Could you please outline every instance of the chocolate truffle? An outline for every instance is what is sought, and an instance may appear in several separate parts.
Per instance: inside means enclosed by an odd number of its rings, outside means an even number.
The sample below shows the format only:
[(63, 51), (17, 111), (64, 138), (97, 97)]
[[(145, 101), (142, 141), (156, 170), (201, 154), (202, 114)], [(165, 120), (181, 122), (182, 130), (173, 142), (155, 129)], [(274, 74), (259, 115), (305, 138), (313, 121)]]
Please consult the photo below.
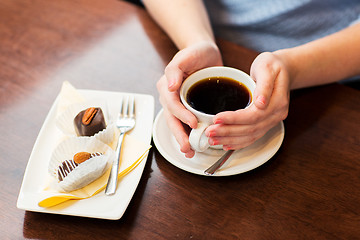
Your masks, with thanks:
[(106, 128), (106, 125), (103, 113), (101, 108), (99, 108), (91, 107), (87, 109), (80, 112), (74, 119), (74, 125), (76, 132), (77, 136), (92, 136)]

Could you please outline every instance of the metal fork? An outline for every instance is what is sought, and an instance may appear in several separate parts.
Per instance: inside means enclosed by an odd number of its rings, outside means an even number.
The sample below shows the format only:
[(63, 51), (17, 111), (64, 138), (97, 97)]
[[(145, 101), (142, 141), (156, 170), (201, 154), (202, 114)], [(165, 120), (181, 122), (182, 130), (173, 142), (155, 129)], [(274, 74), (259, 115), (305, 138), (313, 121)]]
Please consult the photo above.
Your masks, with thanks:
[(106, 195), (113, 195), (116, 190), (119, 166), (120, 157), (124, 135), (129, 131), (135, 126), (135, 101), (134, 96), (129, 96), (124, 100), (122, 97), (120, 110), (116, 122), (116, 126), (120, 131), (120, 133), (116, 149), (116, 154), (117, 158), (115, 159), (113, 163), (108, 181), (105, 192)]

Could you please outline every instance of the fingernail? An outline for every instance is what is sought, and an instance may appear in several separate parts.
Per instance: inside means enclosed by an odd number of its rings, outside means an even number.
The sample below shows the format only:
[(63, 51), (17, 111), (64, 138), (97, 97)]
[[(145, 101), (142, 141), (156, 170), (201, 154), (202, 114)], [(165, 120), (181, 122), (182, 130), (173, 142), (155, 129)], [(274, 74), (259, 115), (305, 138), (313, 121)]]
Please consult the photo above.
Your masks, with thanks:
[(215, 134), (215, 132), (211, 131), (209, 131), (204, 134), (208, 137), (213, 137)]
[(175, 85), (175, 81), (173, 80), (169, 80), (168, 85), (169, 90), (171, 88)]
[(217, 140), (210, 138), (209, 141), (210, 145), (219, 145), (219, 142)]
[(266, 100), (264, 96), (263, 95), (259, 95), (261, 96), (258, 96), (256, 100), (262, 104), (265, 105)]
[(223, 121), (220, 119), (216, 119), (214, 122), (214, 124), (223, 124)]
[(194, 128), (194, 126), (191, 126), (193, 125), (189, 122), (185, 123), (191, 128)]
[(223, 149), (223, 150), (228, 151), (228, 150), (232, 150), (234, 149), (228, 146), (225, 146), (224, 144)]

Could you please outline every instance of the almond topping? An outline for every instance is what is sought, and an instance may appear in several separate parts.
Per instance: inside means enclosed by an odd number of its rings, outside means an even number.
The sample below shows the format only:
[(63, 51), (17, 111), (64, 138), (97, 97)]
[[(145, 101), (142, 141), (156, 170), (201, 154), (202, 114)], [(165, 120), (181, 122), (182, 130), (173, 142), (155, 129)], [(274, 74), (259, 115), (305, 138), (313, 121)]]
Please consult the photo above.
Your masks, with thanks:
[(89, 107), (91, 108), (86, 109), (82, 118), (82, 123), (85, 125), (89, 125), (94, 117), (98, 110), (98, 109), (94, 107)]
[(79, 152), (75, 154), (73, 158), (74, 162), (78, 164), (80, 164), (85, 161), (91, 158), (91, 154), (87, 152)]

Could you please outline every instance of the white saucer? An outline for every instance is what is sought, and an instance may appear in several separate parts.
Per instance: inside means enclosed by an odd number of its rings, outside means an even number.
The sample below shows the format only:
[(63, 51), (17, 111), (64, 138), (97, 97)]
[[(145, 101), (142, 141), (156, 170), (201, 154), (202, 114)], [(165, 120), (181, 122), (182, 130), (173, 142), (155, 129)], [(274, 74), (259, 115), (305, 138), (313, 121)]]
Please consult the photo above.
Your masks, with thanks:
[[(153, 135), (154, 142), (158, 150), (165, 159), (175, 166), (191, 173), (207, 176), (209, 176), (204, 174), (204, 170), (214, 163), (225, 151), (219, 150), (209, 150), (213, 152), (196, 153), (194, 157), (190, 159), (185, 157), (183, 153), (179, 150), (179, 146), (168, 127), (162, 109), (158, 114), (154, 122)], [(283, 122), (280, 122), (260, 139), (250, 146), (240, 150), (235, 151), (225, 165), (212, 176), (228, 176), (243, 173), (251, 170), (265, 163), (277, 152), (281, 145), (283, 140), (285, 131)], [(216, 153), (212, 155), (211, 153)]]

